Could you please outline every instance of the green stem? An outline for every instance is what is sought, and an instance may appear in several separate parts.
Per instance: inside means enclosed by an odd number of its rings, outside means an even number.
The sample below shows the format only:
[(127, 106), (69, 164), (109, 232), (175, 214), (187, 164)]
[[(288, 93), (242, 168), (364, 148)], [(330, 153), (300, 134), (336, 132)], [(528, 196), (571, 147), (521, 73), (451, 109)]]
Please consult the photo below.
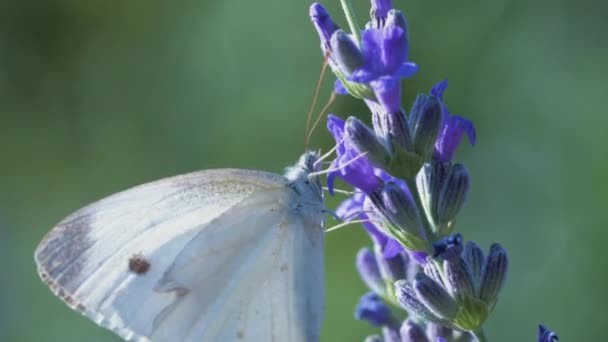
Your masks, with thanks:
[(476, 331), (470, 331), (471, 335), (473, 335), (475, 338), (477, 342), (486, 342), (488, 341), (484, 333), (482, 328), (478, 328), (480, 329)]
[(352, 4), (350, 0), (340, 0), (344, 12), (349, 25), (351, 31), (354, 36), (357, 43), (360, 44), (361, 38), (359, 26), (353, 10)]

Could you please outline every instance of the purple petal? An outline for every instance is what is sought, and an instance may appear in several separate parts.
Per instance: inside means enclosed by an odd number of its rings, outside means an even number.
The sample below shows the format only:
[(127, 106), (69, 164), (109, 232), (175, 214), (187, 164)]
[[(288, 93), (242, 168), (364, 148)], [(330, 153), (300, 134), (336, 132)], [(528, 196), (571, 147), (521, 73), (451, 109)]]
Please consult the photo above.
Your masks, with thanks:
[(558, 335), (552, 331), (548, 329), (543, 325), (541, 324), (539, 327), (537, 336), (538, 342), (551, 342), (559, 340)]
[(330, 113), (328, 116), (327, 126), (334, 139), (338, 145), (337, 152), (339, 156), (345, 153), (345, 149), (343, 139), (344, 133), (344, 129), (345, 121), (340, 118)]
[(452, 159), (464, 133), (466, 133), (472, 146), (475, 144), (476, 134), (474, 126), (472, 122), (464, 117), (454, 115), (449, 117), (444, 121), (444, 125), (441, 130), (435, 145), (436, 155), (437, 158), (442, 161), (448, 161)]
[(418, 264), (423, 265), (424, 265), (427, 263), (427, 259), (428, 255), (426, 252), (412, 251), (407, 250), (410, 257), (418, 262)]
[[(351, 76), (352, 80), (355, 82), (367, 83), (381, 74), (382, 68), (381, 60), (380, 58), (382, 49), (383, 37), (382, 30), (370, 28), (362, 32), (361, 51), (367, 63), (363, 67), (356, 71)], [(355, 79), (358, 79), (362, 81), (357, 81)], [(365, 79), (370, 79), (366, 81), (363, 81)]]
[(431, 91), (431, 95), (437, 97), (442, 100), (444, 91), (447, 89), (448, 85), (448, 81), (449, 80), (445, 79), (441, 81), (440, 81), (432, 87)]
[(314, 3), (310, 6), (309, 13), (310, 17), (319, 35), (323, 48), (326, 49), (328, 48), (328, 42), (330, 38), (335, 31), (339, 29), (338, 25), (335, 24), (330, 16), (324, 7), (319, 3)]
[(392, 1), (390, 0), (372, 0), (371, 3), (371, 8), (373, 15), (379, 18), (386, 18), (389, 11), (389, 10), (393, 8)]
[(393, 72), (392, 76), (399, 79), (404, 78), (408, 78), (412, 76), (417, 72), (419, 68), (417, 64), (412, 62), (404, 62)]
[(408, 57), (408, 42), (406, 32), (401, 27), (395, 26), (387, 26), (382, 31), (383, 35), (380, 58), (386, 72), (384, 73), (392, 74), (400, 67), (403, 62), (407, 61)]
[(355, 318), (359, 320), (367, 320), (371, 325), (380, 326), (388, 325), (392, 318), (390, 308), (384, 304), (378, 294), (370, 292), (361, 297), (355, 312)]
[(337, 206), (336, 210), (336, 214), (344, 220), (354, 218), (358, 215), (355, 215), (363, 211), (363, 206), (364, 194), (358, 191), (356, 194), (346, 199)]
[[(367, 231), (374, 242), (374, 243), (378, 245), (383, 246), (387, 243), (388, 239), (388, 237), (381, 232), (373, 223), (369, 222), (366, 222), (362, 224), (366, 230)], [(367, 215), (364, 215), (366, 220), (367, 219)]]
[(383, 77), (383, 81), (375, 81), (371, 82), (372, 87), (377, 98), (380, 104), (387, 113), (396, 113), (400, 112), (401, 108), (401, 84), (392, 77)]
[(387, 237), (387, 241), (383, 248), (383, 257), (386, 259), (390, 259), (395, 257), (405, 250), (403, 246), (400, 243), (393, 239)]
[(334, 92), (340, 95), (347, 95), (349, 94), (347, 89), (346, 89), (344, 85), (340, 80), (341, 79), (336, 79), (335, 83), (334, 84)]
[(366, 193), (376, 190), (381, 184), (379, 179), (374, 175), (372, 166), (367, 158), (362, 157), (352, 163), (352, 159), (359, 157), (359, 154), (353, 150), (346, 153), (346, 154), (338, 159), (338, 165), (340, 176), (346, 183), (361, 190)]
[(356, 70), (347, 77), (347, 80), (352, 82), (361, 83), (369, 83), (377, 78), (378, 76), (377, 72), (371, 69), (367, 66), (364, 66)]
[[(334, 182), (335, 178), (338, 174), (337, 170), (332, 172), (328, 173), (326, 182), (327, 182), (328, 191), (331, 196), (334, 196)], [(335, 160), (333, 160), (329, 167), (331, 169), (337, 169), (338, 165), (338, 162), (336, 158)]]

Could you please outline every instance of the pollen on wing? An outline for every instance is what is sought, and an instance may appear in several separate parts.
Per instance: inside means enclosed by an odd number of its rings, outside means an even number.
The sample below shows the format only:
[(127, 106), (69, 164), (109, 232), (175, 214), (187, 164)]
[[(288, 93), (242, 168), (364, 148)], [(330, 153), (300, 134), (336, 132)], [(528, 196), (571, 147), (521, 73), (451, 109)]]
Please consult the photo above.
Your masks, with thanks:
[(129, 265), (129, 270), (134, 273), (140, 275), (145, 274), (149, 270), (151, 265), (150, 264), (141, 253), (137, 253), (132, 256), (129, 260), (128, 267)]

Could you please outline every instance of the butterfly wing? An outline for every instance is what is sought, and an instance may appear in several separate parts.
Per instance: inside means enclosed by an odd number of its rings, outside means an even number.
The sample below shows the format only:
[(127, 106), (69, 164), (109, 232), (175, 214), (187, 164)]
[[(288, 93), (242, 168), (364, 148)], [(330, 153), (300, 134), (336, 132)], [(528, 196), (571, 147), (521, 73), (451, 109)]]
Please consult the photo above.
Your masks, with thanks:
[[(243, 202), (230, 216), (217, 221), (216, 233), (201, 231), (183, 250), (161, 280), (159, 291), (174, 291), (189, 288), (188, 296), (176, 302), (158, 320), (153, 339), (158, 341), (175, 340), (176, 336), (185, 341), (284, 341), (303, 342), (318, 341), (321, 328), (324, 300), (323, 255), (324, 233), (320, 221), (315, 225), (308, 225), (297, 212), (287, 211), (277, 215), (273, 207), (260, 207), (256, 199), (255, 203)], [(222, 260), (229, 260), (230, 264), (204, 261), (216, 257), (216, 253), (201, 253), (219, 245), (229, 247), (220, 253)], [(246, 231), (266, 229), (267, 233), (250, 233)], [(241, 238), (227, 237), (228, 233), (240, 234)], [(228, 243), (226, 238), (237, 243)]]
[[(291, 214), (289, 208), (293, 195), (282, 176), (260, 172), (237, 170), (212, 170), (175, 177), (148, 184), (111, 196), (78, 211), (59, 223), (38, 246), (35, 255), (40, 275), (67, 304), (86, 315), (98, 324), (115, 332), (125, 339), (141, 341), (155, 340), (193, 340), (189, 338), (217, 328), (217, 323), (209, 323), (219, 314), (230, 315), (239, 308), (220, 304), (239, 292), (226, 292), (233, 286), (241, 286), (241, 279), (257, 282), (273, 279), (271, 267), (287, 257), (279, 253), (267, 255), (269, 249), (281, 251), (293, 240), (293, 233), (282, 234), (280, 229)], [(258, 311), (270, 316), (275, 308), (265, 307)], [(268, 278), (254, 277), (251, 270), (268, 274)], [(305, 316), (317, 315), (322, 306), (313, 308)], [(282, 338), (284, 332), (274, 329), (270, 333)], [(269, 287), (281, 286), (273, 282), (284, 281), (276, 278)], [(238, 329), (232, 339), (240, 337)], [(248, 295), (264, 296), (262, 292)], [(297, 296), (290, 291), (286, 296)], [(300, 320), (297, 324), (309, 324)]]

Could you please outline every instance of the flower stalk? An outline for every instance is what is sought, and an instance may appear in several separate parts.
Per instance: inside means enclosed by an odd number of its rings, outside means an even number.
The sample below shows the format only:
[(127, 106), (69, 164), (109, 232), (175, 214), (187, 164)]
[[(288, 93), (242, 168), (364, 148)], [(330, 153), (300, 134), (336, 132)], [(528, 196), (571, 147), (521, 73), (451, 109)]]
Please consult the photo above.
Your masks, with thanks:
[(355, 40), (360, 46), (361, 38), (360, 28), (358, 22), (353, 9), (352, 4), (350, 0), (340, 0), (342, 7), (344, 13), (348, 23), (351, 32), (355, 38)]
[[(337, 79), (334, 88), (336, 93), (362, 99), (371, 112), (371, 128), (354, 116), (344, 119), (332, 114), (328, 116), (328, 129), (336, 141), (336, 156), (329, 168), (327, 186), (332, 197), (334, 178), (339, 178), (354, 188), (354, 195), (341, 203), (335, 213), (346, 220), (361, 220), (373, 243), (373, 248), (362, 248), (356, 256), (356, 267), (363, 281), (371, 291), (362, 297), (357, 307), (355, 317), (381, 328), (382, 334), (369, 336), (365, 341), (384, 342), (424, 342), (428, 341), (465, 342), (487, 342), (482, 326), (495, 308), (502, 288), (506, 281), (509, 261), (506, 250), (499, 244), (493, 244), (487, 254), (473, 241), (465, 242), (460, 234), (453, 234), (456, 219), (466, 205), (471, 186), (471, 177), (465, 166), (453, 161), (457, 150), (465, 135), (473, 146), (477, 137), (475, 127), (468, 118), (450, 113), (442, 97), (448, 86), (447, 79), (437, 82), (427, 94), (419, 94), (408, 113), (402, 103), (402, 81), (417, 74), (418, 65), (409, 60), (409, 27), (404, 13), (393, 8), (392, 0), (371, 0), (370, 20), (362, 31), (359, 25), (350, 0), (339, 0), (351, 32), (347, 33), (338, 27), (320, 3), (311, 5), (310, 16), (320, 38), (323, 54), (329, 56), (329, 64)], [(558, 336), (541, 325), (538, 334), (538, 342), (553, 342)], [(385, 303), (401, 308), (408, 319), (400, 323), (389, 306)]]

